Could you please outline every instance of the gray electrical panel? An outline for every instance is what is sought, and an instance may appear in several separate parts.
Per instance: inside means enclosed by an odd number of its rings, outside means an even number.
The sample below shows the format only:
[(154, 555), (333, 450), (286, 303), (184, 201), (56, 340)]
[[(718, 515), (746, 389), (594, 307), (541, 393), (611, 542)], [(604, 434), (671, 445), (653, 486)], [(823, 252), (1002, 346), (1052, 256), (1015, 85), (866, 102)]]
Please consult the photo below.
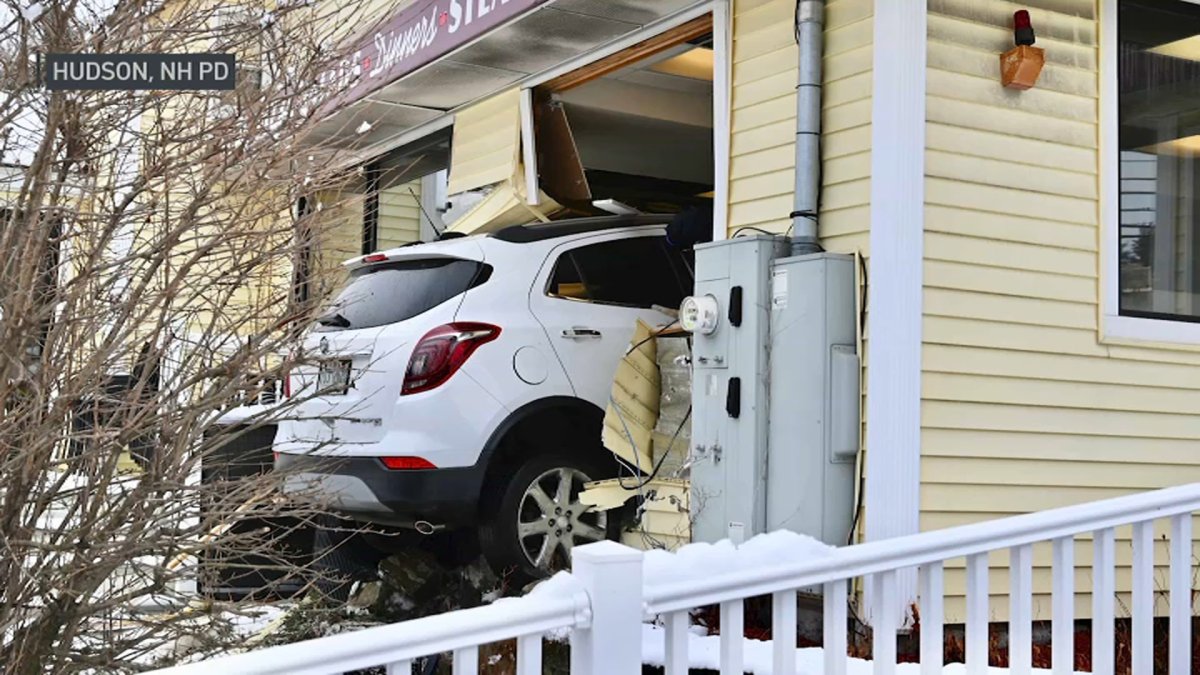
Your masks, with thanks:
[[(693, 400), (691, 489), (692, 531), (694, 541), (710, 541), (762, 532), (766, 526), (767, 370), (770, 293), (769, 287), (770, 261), (788, 252), (788, 241), (782, 237), (755, 235), (696, 246), (696, 296), (710, 294), (717, 299), (722, 311), (715, 331), (709, 335), (697, 334), (693, 340)], [(739, 295), (738, 312), (731, 315), (731, 297)]]
[(859, 363), (857, 351), (854, 257), (827, 253), (789, 257), (789, 242), (785, 237), (755, 236), (733, 238), (696, 247), (696, 298), (711, 297), (718, 307), (716, 328), (707, 334), (698, 331), (693, 338), (693, 409), (691, 467), (692, 536), (695, 541), (735, 540), (776, 529), (789, 529), (837, 545), (845, 544), (852, 518), (855, 466), (859, 434)]
[(806, 534), (830, 544), (846, 545), (852, 518), (856, 460), (859, 443), (860, 373), (857, 345), (854, 257), (824, 253), (776, 259), (771, 264), (769, 419), (766, 498), (767, 517), (766, 530), (785, 529)]

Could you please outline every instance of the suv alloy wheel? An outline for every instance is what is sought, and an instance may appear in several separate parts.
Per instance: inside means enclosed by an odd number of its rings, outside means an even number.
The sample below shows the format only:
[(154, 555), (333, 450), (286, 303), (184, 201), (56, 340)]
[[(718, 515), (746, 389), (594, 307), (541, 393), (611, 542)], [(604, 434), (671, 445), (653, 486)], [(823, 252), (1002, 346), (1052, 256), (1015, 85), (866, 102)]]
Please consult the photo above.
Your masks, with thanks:
[(492, 567), (499, 572), (512, 571), (522, 582), (535, 579), (569, 567), (571, 548), (611, 538), (618, 530), (615, 513), (595, 510), (578, 500), (585, 484), (604, 476), (604, 472), (578, 459), (563, 455), (536, 456), (526, 461), (501, 490), (498, 501), (486, 516), (480, 535), (484, 553)]

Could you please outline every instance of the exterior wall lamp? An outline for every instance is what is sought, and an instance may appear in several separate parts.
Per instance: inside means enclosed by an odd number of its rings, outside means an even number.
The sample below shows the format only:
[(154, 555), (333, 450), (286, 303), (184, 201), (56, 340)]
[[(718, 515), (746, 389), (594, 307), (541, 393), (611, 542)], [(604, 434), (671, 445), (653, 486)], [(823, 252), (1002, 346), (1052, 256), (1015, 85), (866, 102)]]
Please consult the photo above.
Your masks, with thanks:
[(1024, 90), (1032, 88), (1036, 83), (1045, 62), (1044, 50), (1034, 46), (1035, 36), (1028, 10), (1020, 10), (1014, 13), (1014, 34), (1016, 46), (1000, 55), (1001, 80), (1004, 87), (1013, 89)]

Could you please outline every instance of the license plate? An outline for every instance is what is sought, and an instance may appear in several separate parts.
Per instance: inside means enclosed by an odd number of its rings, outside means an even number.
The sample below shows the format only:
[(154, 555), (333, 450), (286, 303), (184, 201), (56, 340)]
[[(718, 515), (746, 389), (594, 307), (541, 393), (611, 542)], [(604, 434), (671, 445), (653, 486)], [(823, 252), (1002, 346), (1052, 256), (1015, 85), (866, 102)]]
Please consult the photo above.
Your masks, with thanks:
[(344, 394), (348, 391), (351, 366), (351, 362), (347, 360), (327, 360), (320, 363), (318, 378), (318, 389), (321, 394)]

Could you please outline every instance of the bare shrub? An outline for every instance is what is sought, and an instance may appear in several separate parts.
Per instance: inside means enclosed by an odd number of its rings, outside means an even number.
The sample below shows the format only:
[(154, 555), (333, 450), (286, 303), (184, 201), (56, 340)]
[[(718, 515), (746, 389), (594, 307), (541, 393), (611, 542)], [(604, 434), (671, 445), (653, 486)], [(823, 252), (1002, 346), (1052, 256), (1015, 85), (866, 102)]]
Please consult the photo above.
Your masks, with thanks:
[[(242, 402), (275, 398), (295, 331), (324, 299), (319, 291), (295, 292), (303, 254), (320, 235), (319, 220), (294, 208), (299, 198), (333, 183), (337, 155), (312, 141), (318, 105), (332, 93), (339, 35), (358, 4), (279, 2), (232, 7), (227, 2), (74, 0), (47, 3), (1, 0), (0, 5), (0, 377), (0, 663), (5, 673), (139, 670), (172, 651), (179, 636), (196, 632), (196, 612), (176, 611), (151, 616), (134, 610), (144, 604), (180, 605), (197, 574), (195, 560), (252, 552), (296, 578), (305, 564), (275, 546), (284, 533), (271, 528), (237, 529), (238, 520), (268, 516), (305, 521), (310, 514), (278, 498), (275, 475), (239, 480), (201, 480), (202, 472), (220, 464), (214, 449), (264, 420), (232, 430), (212, 426), (217, 417)], [(37, 53), (102, 53), (235, 52), (242, 67), (235, 92), (46, 92), (38, 82)], [(214, 649), (241, 641), (238, 631), (208, 628), (201, 646)]]

